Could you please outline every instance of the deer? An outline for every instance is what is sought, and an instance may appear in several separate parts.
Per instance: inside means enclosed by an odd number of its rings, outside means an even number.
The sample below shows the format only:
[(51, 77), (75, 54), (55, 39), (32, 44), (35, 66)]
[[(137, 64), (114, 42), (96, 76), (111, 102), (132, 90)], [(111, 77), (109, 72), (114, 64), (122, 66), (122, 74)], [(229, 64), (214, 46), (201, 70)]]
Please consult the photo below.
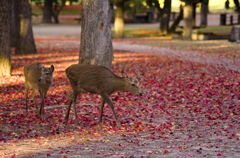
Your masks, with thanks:
[[(39, 63), (31, 63), (33, 64), (26, 65), (24, 68), (25, 86), (25, 93), (26, 111), (26, 115), (28, 115), (28, 103), (27, 105), (28, 94), (31, 87), (33, 90), (32, 95), (34, 103), (36, 107), (36, 112), (39, 117), (43, 116), (42, 117), (43, 120), (44, 118), (44, 99), (53, 82), (53, 78), (54, 66), (52, 65), (48, 68), (45, 67)], [(36, 102), (36, 93), (39, 92), (41, 97), (41, 106), (39, 112), (38, 110), (38, 106)]]
[(100, 126), (102, 123), (102, 115), (105, 102), (108, 104), (112, 111), (115, 118), (116, 125), (121, 128), (121, 126), (116, 115), (112, 101), (110, 95), (116, 91), (128, 91), (138, 96), (142, 96), (141, 90), (139, 86), (139, 82), (143, 76), (143, 74), (133, 77), (129, 77), (126, 73), (122, 72), (122, 77), (120, 77), (115, 74), (108, 68), (104, 66), (84, 64), (73, 64), (66, 69), (66, 75), (70, 82), (72, 88), (73, 94), (71, 95), (69, 104), (65, 118), (65, 123), (68, 123), (69, 113), (73, 102), (75, 117), (75, 123), (79, 124), (76, 108), (76, 99), (79, 94), (88, 92), (90, 93), (99, 94), (101, 97), (101, 101), (100, 105), (101, 109), (100, 113), (99, 124)]

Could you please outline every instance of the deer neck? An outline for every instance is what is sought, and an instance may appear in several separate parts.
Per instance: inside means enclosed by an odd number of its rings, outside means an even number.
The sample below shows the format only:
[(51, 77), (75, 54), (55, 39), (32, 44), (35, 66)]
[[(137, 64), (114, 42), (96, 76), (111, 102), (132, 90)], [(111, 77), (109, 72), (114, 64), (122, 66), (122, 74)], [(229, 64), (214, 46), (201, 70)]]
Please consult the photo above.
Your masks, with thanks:
[(114, 91), (123, 91), (127, 90), (125, 78), (121, 77), (120, 77), (116, 79), (116, 82), (114, 87)]

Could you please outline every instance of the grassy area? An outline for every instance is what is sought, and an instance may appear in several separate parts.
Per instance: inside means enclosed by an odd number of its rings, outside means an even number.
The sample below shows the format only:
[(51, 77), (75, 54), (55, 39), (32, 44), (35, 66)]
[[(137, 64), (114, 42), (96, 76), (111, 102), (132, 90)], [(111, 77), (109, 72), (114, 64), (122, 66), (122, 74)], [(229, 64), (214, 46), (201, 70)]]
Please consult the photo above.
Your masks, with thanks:
[[(81, 14), (81, 10), (79, 9), (64, 9), (58, 14), (63, 15), (80, 15)], [(33, 10), (32, 9), (32, 14), (35, 15), (42, 15), (43, 14), (43, 10), (38, 8)]]
[[(124, 35), (127, 37), (158, 37), (163, 35), (160, 32), (158, 27), (152, 26), (134, 26), (132, 27), (125, 27), (124, 30)], [(113, 36), (115, 32), (113, 28), (112, 31)]]
[[(203, 32), (218, 32), (227, 31), (231, 31), (232, 27), (233, 26), (209, 26), (205, 27), (197, 27), (193, 29), (196, 30)], [(177, 31), (181, 30), (183, 29), (179, 27), (178, 29), (177, 27)]]
[(158, 41), (160, 40), (156, 41), (146, 41), (142, 43), (144, 45), (160, 47), (168, 47), (172, 49), (183, 50), (195, 51), (207, 53), (211, 53), (222, 54), (230, 56), (239, 57), (240, 53), (238, 50), (240, 49), (240, 45), (239, 45), (235, 43), (229, 43), (228, 40), (215, 40), (197, 41), (191, 41), (173, 40)]
[[(228, 42), (228, 39), (220, 40), (215, 40), (193, 41), (173, 40), (172, 41), (171, 36), (164, 36), (159, 32), (159, 28), (156, 26), (152, 27), (148, 26), (150, 27), (125, 27), (124, 32), (126, 38), (123, 39), (124, 43), (139, 44), (157, 47), (167, 47), (172, 49), (185, 50), (204, 52), (212, 53), (216, 53), (233, 56), (238, 56), (240, 55), (239, 51), (240, 47), (240, 45), (233, 43)], [(210, 26), (206, 27), (199, 27), (194, 29), (200, 32), (212, 32), (215, 34), (220, 34), (218, 35), (226, 34), (230, 34), (232, 27), (233, 26)], [(182, 31), (181, 27), (177, 28), (178, 31)], [(111, 32), (114, 33), (114, 30)]]
[[(60, 15), (80, 15), (81, 13), (81, 7), (78, 5), (74, 5), (76, 6), (65, 6), (64, 8), (60, 13)], [(33, 5), (32, 6), (32, 14), (35, 15), (42, 15), (43, 13), (43, 9), (40, 8), (40, 7)]]
[[(163, 36), (165, 37), (165, 35), (164, 35), (159, 31), (159, 27), (157, 26), (134, 26), (130, 27), (125, 27), (124, 29), (124, 33), (125, 37), (132, 37), (136, 38), (141, 37), (158, 37)], [(205, 27), (197, 27), (193, 29), (196, 30), (200, 32), (212, 32), (216, 34), (230, 34), (232, 27), (233, 26), (209, 26)], [(179, 27), (175, 30), (177, 31), (181, 31), (184, 29), (180, 27)], [(114, 28), (112, 31), (112, 34), (114, 34)]]

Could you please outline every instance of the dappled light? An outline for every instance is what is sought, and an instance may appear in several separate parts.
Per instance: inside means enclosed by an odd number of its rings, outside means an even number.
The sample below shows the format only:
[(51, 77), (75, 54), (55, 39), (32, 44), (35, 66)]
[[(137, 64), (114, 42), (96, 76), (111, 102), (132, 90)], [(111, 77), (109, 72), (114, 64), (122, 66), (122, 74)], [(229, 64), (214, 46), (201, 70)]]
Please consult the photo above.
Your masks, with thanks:
[[(0, 33), (2, 37), (0, 45), (0, 111), (0, 158), (32, 158), (51, 157), (55, 158), (90, 157), (113, 158), (198, 157), (240, 157), (240, 61), (239, 28), (240, 21), (238, 0), (230, 1), (230, 7), (228, 0), (204, 0), (200, 1), (180, 0), (64, 0), (46, 1), (42, 0), (0, 0)], [(82, 65), (77, 63), (90, 63), (95, 65)]]
[(25, 18), (21, 17), (20, 20), (20, 27), (21, 25), (20, 30), (20, 35), (22, 39), (26, 38), (29, 28), (30, 25), (29, 24), (30, 22), (28, 18)]
[[(169, 154), (180, 157), (187, 154), (198, 155), (197, 149), (191, 149), (196, 140), (202, 149), (219, 147), (227, 143), (233, 144), (231, 151), (236, 153), (239, 140), (239, 119), (240, 111), (239, 102), (240, 98), (239, 91), (240, 78), (238, 72), (209, 65), (171, 59), (150, 53), (140, 53), (121, 51), (114, 51), (114, 58), (112, 66), (112, 71), (121, 77), (122, 70), (130, 76), (145, 74), (139, 85), (143, 92), (143, 97), (138, 97), (127, 92), (116, 92), (111, 96), (120, 123), (123, 127), (117, 128), (111, 109), (106, 105), (103, 114), (103, 125), (99, 127), (98, 122), (100, 114), (99, 104), (101, 100), (99, 95), (84, 93), (77, 98), (79, 125), (75, 123), (73, 109), (71, 109), (68, 124), (64, 123), (71, 90), (70, 84), (65, 74), (65, 69), (72, 64), (78, 63), (79, 47), (79, 40), (69, 38), (37, 38), (38, 54), (19, 56), (12, 54), (12, 70), (13, 76), (0, 78), (0, 127), (0, 140), (1, 146), (4, 150), (0, 152), (0, 156), (6, 156), (33, 157), (39, 155), (54, 156), (54, 152), (63, 157), (80, 151), (83, 156), (86, 151), (91, 150), (91, 153), (109, 157), (113, 155), (121, 156), (123, 154), (110, 151), (109, 146), (118, 149), (124, 149), (134, 153), (133, 148), (137, 147), (138, 154), (146, 156), (163, 156)], [(55, 68), (53, 84), (46, 96), (45, 105), (45, 121), (37, 116), (31, 95), (28, 100), (29, 112), (27, 117), (25, 113), (25, 98), (23, 69), (24, 65), (33, 62), (38, 62), (46, 66), (53, 64)], [(208, 150), (201, 150), (202, 156), (215, 156), (223, 153), (224, 148), (209, 154)], [(155, 141), (159, 144), (152, 146), (148, 141)], [(37, 93), (37, 104), (40, 105), (40, 95)], [(134, 43), (148, 43), (143, 41), (128, 41)], [(142, 147), (147, 148), (150, 152), (141, 150)], [(212, 138), (212, 143), (208, 143), (208, 138)], [(101, 150), (97, 150), (96, 146), (101, 146)], [(219, 46), (209, 46), (214, 48)], [(225, 48), (225, 45), (219, 47)]]

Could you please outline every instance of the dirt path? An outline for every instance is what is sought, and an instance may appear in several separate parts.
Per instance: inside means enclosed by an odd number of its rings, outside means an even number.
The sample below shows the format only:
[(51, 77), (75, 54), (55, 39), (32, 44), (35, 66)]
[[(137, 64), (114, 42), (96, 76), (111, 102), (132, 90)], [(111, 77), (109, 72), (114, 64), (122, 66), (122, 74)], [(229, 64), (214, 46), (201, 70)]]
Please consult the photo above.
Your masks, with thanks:
[[(164, 57), (165, 56), (174, 59), (185, 61), (195, 62), (203, 64), (211, 65), (228, 69), (240, 72), (240, 58), (239, 58), (232, 56), (227, 57), (219, 54), (202, 53), (195, 51), (178, 50), (169, 48), (148, 46), (135, 44), (117, 43), (113, 43), (113, 48), (116, 50), (126, 51), (142, 53), (154, 53)], [(226, 40), (225, 44), (230, 44)]]

